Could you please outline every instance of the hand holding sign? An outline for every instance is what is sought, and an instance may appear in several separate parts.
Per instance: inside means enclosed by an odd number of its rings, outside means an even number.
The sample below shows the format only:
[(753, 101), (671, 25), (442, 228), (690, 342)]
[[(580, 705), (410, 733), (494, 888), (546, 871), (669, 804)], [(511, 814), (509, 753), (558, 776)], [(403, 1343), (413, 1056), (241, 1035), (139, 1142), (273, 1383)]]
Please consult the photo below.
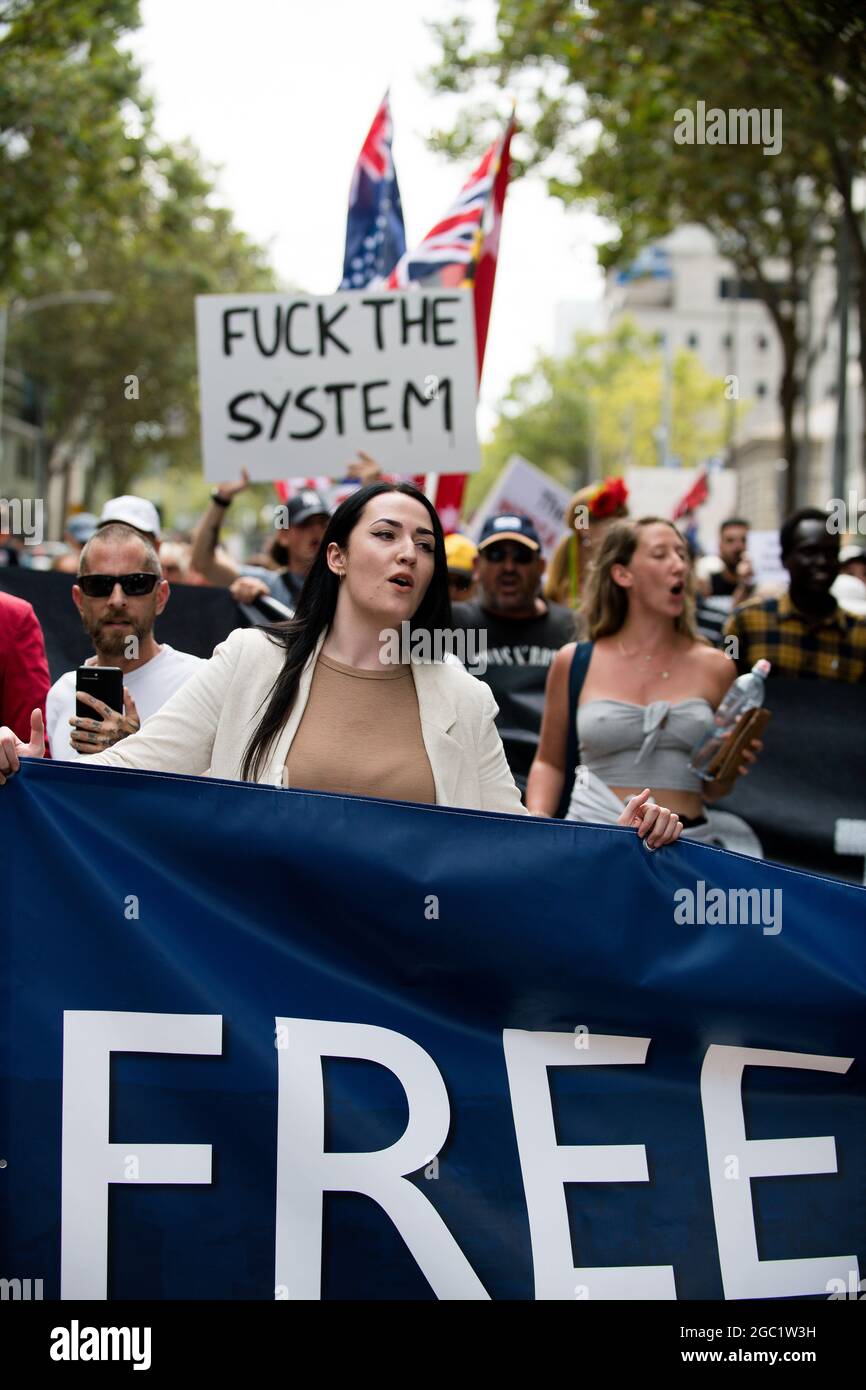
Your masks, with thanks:
[(377, 461), (359, 448), (358, 453), (358, 461), (352, 461), (347, 467), (347, 475), (352, 478), (356, 478), (364, 485), (382, 479), (383, 473), (381, 468)]
[(249, 486), (250, 480), (249, 474), (245, 467), (241, 472), (241, 477), (240, 481), (228, 483), (224, 482), (219, 483), (216, 490), (226, 502), (230, 502), (241, 492)]

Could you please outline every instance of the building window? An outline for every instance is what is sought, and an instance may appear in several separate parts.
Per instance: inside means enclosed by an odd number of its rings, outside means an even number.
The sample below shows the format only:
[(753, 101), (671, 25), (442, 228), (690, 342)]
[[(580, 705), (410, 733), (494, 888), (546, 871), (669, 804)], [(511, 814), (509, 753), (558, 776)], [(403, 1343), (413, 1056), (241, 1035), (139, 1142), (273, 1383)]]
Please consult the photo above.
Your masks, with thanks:
[(697, 334), (695, 332), (688, 334), (686, 341), (688, 349), (696, 349), (699, 344), (699, 339)]
[(757, 338), (757, 346), (760, 351), (766, 351), (769, 346), (769, 340), (766, 335), (760, 334)]
[(767, 385), (763, 382), (758, 382), (756, 385), (756, 396), (760, 398), (766, 396), (767, 392)]
[(727, 350), (731, 348), (733, 344), (733, 336), (729, 333), (723, 334), (722, 343), (722, 347)]
[(732, 277), (721, 277), (718, 286), (719, 298), (726, 299), (753, 300), (759, 297), (756, 287), (743, 280)]

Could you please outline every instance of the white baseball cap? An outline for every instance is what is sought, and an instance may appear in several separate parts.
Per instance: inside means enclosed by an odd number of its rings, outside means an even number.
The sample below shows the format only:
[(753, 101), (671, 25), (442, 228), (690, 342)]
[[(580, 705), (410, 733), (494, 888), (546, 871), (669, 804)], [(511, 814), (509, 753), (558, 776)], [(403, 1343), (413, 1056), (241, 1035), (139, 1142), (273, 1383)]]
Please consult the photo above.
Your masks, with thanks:
[(841, 608), (859, 617), (866, 616), (866, 584), (852, 575), (840, 574), (834, 582), (831, 589), (832, 594)]
[(160, 522), (157, 510), (153, 503), (144, 498), (132, 495), (124, 495), (107, 501), (103, 507), (97, 526), (98, 529), (110, 523), (123, 523), (157, 540), (160, 540)]

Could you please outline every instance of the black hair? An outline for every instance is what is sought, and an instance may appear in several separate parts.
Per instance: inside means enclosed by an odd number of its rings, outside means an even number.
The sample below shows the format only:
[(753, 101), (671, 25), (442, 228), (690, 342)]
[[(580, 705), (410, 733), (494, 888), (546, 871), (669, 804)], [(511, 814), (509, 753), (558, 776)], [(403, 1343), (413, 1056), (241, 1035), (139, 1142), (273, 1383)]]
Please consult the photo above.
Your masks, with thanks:
[(795, 542), (795, 533), (800, 523), (806, 521), (820, 521), (826, 526), (830, 518), (827, 512), (815, 507), (805, 507), (796, 511), (783, 522), (779, 534), (781, 554), (783, 559), (791, 550)]
[(750, 524), (746, 519), (736, 517), (730, 517), (720, 523), (719, 530), (720, 535), (726, 528), (733, 526), (743, 527), (749, 530)]
[(375, 497), (392, 492), (401, 493), (421, 503), (429, 514), (434, 537), (434, 568), (429, 585), (411, 622), (410, 632), (425, 631), (432, 634), (435, 628), (450, 628), (452, 622), (444, 535), (438, 514), (429, 499), (413, 485), (406, 483), (375, 482), (360, 487), (343, 501), (331, 517), (297, 602), (294, 616), (291, 620), (264, 630), (267, 638), (285, 649), (284, 665), (271, 691), (267, 707), (246, 748), (241, 769), (241, 780), (255, 781), (274, 742), (283, 727), (296, 698), (301, 674), (321, 635), (333, 622), (341, 580), (327, 565), (327, 549), (332, 542), (344, 551), (366, 505)]

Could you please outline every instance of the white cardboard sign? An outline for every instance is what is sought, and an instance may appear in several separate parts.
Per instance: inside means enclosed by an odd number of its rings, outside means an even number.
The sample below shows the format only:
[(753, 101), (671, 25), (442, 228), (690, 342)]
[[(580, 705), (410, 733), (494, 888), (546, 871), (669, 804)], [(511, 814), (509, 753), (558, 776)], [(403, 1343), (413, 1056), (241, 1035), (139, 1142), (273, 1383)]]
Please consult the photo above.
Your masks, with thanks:
[(565, 516), (571, 493), (549, 475), (519, 456), (513, 456), (472, 519), (471, 534), (477, 541), (484, 523), (490, 516), (508, 512), (516, 512), (529, 517), (538, 532), (545, 558), (549, 559), (565, 530)]
[(371, 290), (318, 297), (295, 294), (205, 295), (196, 298), (197, 340), (205, 478), (217, 482), (235, 479), (245, 467), (256, 481), (315, 475), (341, 477), (359, 448), (367, 452), (387, 471), (457, 473), (476, 471), (481, 464), (476, 432), (477, 372), (472, 291)]
[(748, 536), (748, 552), (751, 559), (756, 584), (784, 589), (788, 587), (789, 575), (782, 563), (779, 535), (777, 530), (770, 531), (750, 530)]

